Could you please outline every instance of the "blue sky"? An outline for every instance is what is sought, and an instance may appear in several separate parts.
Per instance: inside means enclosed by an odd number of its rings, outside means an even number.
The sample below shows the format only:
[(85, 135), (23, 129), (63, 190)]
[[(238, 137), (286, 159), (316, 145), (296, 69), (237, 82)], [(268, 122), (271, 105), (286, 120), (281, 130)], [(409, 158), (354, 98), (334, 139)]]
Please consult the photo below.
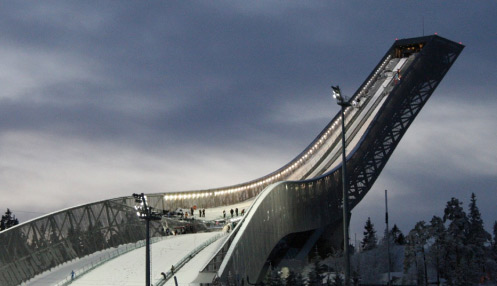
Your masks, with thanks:
[(365, 221), (369, 215), (382, 234), (385, 189), (389, 190), (391, 224), (397, 223), (405, 233), (419, 220), (430, 220), (433, 215), (441, 215), (447, 201), (454, 196), (468, 204), (471, 192), (475, 192), (487, 229), (497, 220), (497, 132), (496, 97), (497, 3), (493, 1), (256, 1), (146, 1), (79, 2), (57, 1), (31, 2), (4, 2), (0, 7), (0, 196), (0, 208), (11, 208), (21, 221), (49, 212), (84, 203), (142, 192), (180, 191), (218, 187), (249, 181), (276, 170), (302, 151), (339, 110), (331, 98), (330, 84), (339, 84), (345, 94), (353, 94), (396, 38), (407, 38), (436, 33), (466, 46), (461, 55), (403, 138), (377, 182), (352, 215), (351, 234), (361, 236)]

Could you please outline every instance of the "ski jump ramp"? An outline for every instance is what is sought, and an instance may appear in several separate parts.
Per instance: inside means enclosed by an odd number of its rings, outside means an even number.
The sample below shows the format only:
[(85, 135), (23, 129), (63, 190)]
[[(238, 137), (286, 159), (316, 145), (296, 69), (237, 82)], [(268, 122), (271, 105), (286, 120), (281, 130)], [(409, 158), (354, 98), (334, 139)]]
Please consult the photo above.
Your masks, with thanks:
[[(203, 269), (199, 269), (208, 280), (201, 283), (239, 281), (249, 277), (252, 282), (260, 279), (262, 271), (269, 263), (289, 254), (288, 249), (295, 246), (294, 241), (305, 241), (296, 247), (302, 249), (325, 237), (330, 244), (343, 245), (341, 225), (342, 216), (341, 153), (341, 118), (339, 112), (306, 149), (289, 163), (274, 172), (255, 180), (237, 185), (214, 189), (170, 193), (148, 194), (148, 204), (158, 210), (171, 210), (180, 207), (189, 209), (193, 204), (203, 209), (236, 204), (255, 197), (253, 203), (219, 251)], [(354, 208), (370, 189), (408, 128), (457, 58), (464, 46), (433, 34), (433, 36), (396, 40), (351, 99), (359, 103), (354, 107), (348, 107), (345, 112), (347, 171), (350, 209)], [(144, 238), (144, 225), (135, 214), (133, 197), (122, 197), (62, 210), (27, 222), (0, 233), (0, 285), (16, 285), (69, 260), (125, 243), (134, 242)], [(161, 235), (161, 226), (157, 223), (151, 228), (153, 237)]]

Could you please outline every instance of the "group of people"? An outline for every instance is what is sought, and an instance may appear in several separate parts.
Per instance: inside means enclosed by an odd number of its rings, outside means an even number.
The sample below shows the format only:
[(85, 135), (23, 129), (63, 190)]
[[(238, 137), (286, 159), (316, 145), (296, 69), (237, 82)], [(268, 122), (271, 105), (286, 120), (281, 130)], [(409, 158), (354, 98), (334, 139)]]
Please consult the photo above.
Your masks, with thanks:
[[(237, 217), (239, 215), (239, 211), (238, 208), (235, 208), (235, 210), (231, 209), (230, 212), (232, 218), (234, 217), (234, 213)], [(226, 212), (227, 211), (223, 210), (223, 218), (226, 218)], [(243, 216), (245, 212), (245, 209), (242, 209), (241, 214)]]
[[(181, 218), (187, 218), (189, 217), (193, 218), (196, 210), (197, 210), (196, 206), (190, 208), (190, 212), (187, 211), (183, 212), (183, 209), (179, 209), (178, 213)], [(230, 209), (229, 214), (232, 218), (239, 215), (243, 216), (245, 213), (245, 209), (242, 209), (240, 212), (238, 208), (233, 208), (235, 209)], [(198, 209), (198, 217), (204, 217), (205, 219), (205, 208), (203, 209)], [(223, 210), (223, 218), (226, 218), (226, 210)]]
[[(198, 210), (199, 212), (199, 217), (205, 217), (205, 209), (200, 209)], [(194, 214), (194, 207), (191, 207), (190, 212), (191, 210), (191, 215), (193, 218)]]

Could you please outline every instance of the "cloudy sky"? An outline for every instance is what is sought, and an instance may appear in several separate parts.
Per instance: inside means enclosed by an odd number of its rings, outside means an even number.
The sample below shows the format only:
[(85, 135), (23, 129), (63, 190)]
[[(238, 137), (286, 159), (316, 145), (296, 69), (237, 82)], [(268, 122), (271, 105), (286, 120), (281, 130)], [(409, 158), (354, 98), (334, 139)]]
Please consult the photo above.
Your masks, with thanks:
[(384, 190), (388, 188), (391, 223), (397, 223), (405, 233), (419, 220), (430, 220), (433, 215), (442, 215), (445, 204), (452, 196), (461, 199), (467, 208), (471, 192), (475, 192), (488, 229), (497, 218), (497, 100), (496, 93), (497, 71), (497, 1), (239, 1), (42, 1), (11, 1), (0, 4), (0, 212), (10, 207), (21, 221), (74, 205), (142, 192), (180, 191), (224, 186), (248, 181), (274, 171), (292, 159), (307, 146), (339, 110), (331, 98), (330, 84), (339, 84), (346, 95), (354, 92), (396, 39), (437, 34), (467, 46), (406, 134), (373, 188), (352, 215), (351, 234), (361, 236), (364, 223), (369, 215), (381, 233), (383, 228)]

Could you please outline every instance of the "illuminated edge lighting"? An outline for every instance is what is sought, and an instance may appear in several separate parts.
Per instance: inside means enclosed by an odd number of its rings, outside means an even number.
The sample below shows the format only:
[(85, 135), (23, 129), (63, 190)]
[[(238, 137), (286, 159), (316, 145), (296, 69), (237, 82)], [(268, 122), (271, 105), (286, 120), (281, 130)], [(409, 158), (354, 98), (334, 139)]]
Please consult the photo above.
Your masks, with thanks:
[[(317, 150), (326, 142), (330, 133), (336, 128), (338, 121), (335, 121), (330, 127), (313, 146), (309, 149), (307, 153), (297, 160), (291, 165), (277, 174), (263, 180), (247, 185), (240, 187), (217, 191), (212, 192), (189, 194), (184, 194), (164, 195), (164, 200), (174, 200), (203, 198), (213, 196), (223, 195), (225, 194), (239, 192), (243, 190), (253, 189), (253, 188), (268, 184), (270, 182), (292, 171), (301, 165)], [(389, 54), (387, 57), (373, 75), (367, 82), (361, 90), (356, 97), (360, 97), (364, 94), (366, 89), (368, 89), (375, 78), (384, 67), (390, 59), (391, 57)], [(346, 113), (356, 112), (358, 110), (346, 109)]]

